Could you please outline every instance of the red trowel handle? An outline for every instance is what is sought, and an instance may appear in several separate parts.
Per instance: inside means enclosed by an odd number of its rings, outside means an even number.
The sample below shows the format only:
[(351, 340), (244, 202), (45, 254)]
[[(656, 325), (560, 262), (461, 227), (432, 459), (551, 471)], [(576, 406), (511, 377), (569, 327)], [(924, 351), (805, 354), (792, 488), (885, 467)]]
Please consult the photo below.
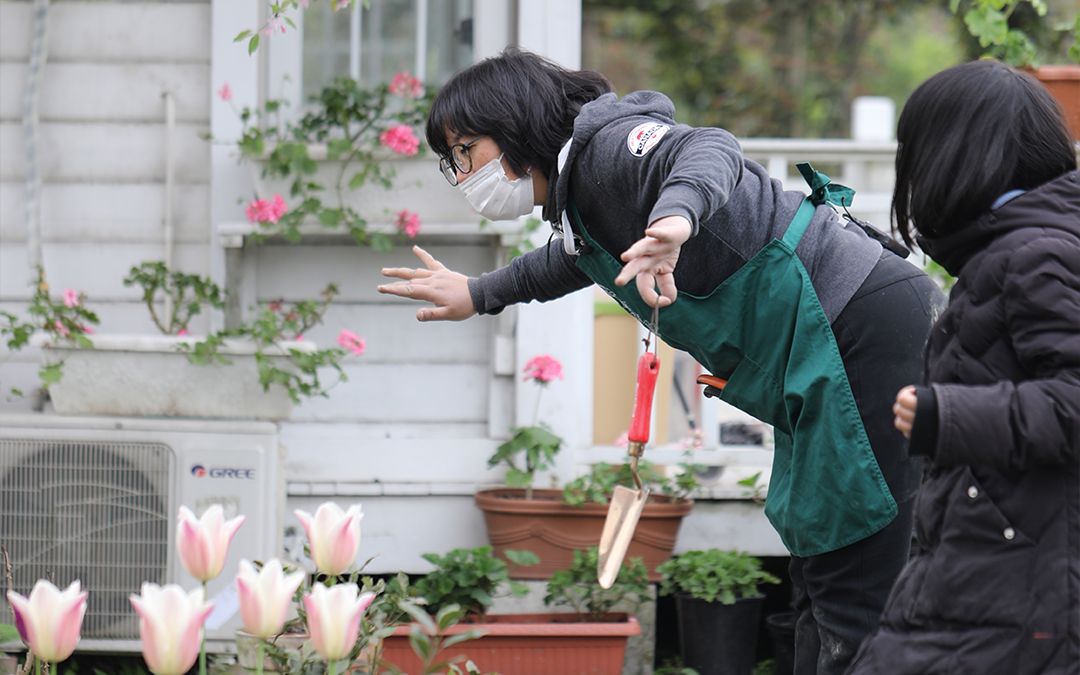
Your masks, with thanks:
[(633, 415), (627, 439), (632, 443), (645, 444), (649, 439), (651, 411), (656, 383), (659, 370), (659, 360), (655, 352), (645, 352), (639, 357), (637, 369), (637, 382), (634, 401)]

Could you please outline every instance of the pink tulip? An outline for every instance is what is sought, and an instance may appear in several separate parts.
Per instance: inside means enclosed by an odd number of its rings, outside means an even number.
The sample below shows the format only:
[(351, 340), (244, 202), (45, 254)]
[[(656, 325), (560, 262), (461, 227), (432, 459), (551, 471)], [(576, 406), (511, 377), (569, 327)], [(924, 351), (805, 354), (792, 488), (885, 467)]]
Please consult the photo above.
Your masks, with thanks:
[(370, 592), (359, 594), (359, 589), (356, 584), (346, 584), (327, 588), (321, 584), (315, 584), (310, 593), (304, 596), (303, 600), (307, 615), (308, 628), (313, 649), (329, 663), (340, 660), (348, 656), (358, 638), (361, 618), (364, 612), (374, 599), (375, 594)]
[(223, 569), (231, 540), (246, 518), (242, 515), (226, 522), (221, 505), (213, 504), (198, 520), (186, 506), (180, 507), (177, 531), (177, 547), (181, 562), (191, 576), (204, 583), (217, 577)]
[(66, 660), (73, 652), (80, 638), (80, 631), (87, 604), (87, 593), (80, 590), (80, 584), (77, 580), (62, 592), (48, 580), (38, 580), (27, 599), (11, 590), (6, 595), (14, 612), (16, 626), (22, 640), (34, 655), (45, 662), (54, 663)]
[(345, 513), (335, 503), (325, 502), (319, 506), (314, 517), (300, 509), (294, 512), (304, 528), (308, 538), (311, 557), (319, 571), (328, 575), (338, 575), (349, 570), (355, 562), (360, 544), (360, 521), (363, 517), (360, 504), (353, 505)]
[(242, 620), (246, 631), (260, 638), (269, 638), (282, 632), (294, 594), (304, 579), (304, 572), (298, 572), (286, 576), (278, 559), (270, 559), (258, 572), (248, 560), (240, 560), (236, 583)]
[(140, 618), (140, 633), (144, 659), (151, 672), (157, 675), (183, 675), (193, 666), (200, 652), (203, 624), (213, 607), (212, 603), (204, 602), (203, 592), (200, 587), (187, 593), (179, 586), (174, 584), (163, 587), (150, 583), (143, 583), (140, 595), (130, 595), (130, 601)]

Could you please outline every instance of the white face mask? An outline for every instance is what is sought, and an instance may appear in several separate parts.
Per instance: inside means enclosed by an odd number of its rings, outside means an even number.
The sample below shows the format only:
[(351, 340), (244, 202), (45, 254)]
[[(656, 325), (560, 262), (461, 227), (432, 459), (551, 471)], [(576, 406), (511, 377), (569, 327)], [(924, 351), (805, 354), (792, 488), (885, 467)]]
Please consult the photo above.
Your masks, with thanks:
[(462, 191), (471, 207), (481, 215), (492, 221), (509, 220), (530, 214), (534, 207), (534, 191), (530, 174), (512, 181), (508, 178), (501, 164), (502, 154), (482, 167), (457, 186)]

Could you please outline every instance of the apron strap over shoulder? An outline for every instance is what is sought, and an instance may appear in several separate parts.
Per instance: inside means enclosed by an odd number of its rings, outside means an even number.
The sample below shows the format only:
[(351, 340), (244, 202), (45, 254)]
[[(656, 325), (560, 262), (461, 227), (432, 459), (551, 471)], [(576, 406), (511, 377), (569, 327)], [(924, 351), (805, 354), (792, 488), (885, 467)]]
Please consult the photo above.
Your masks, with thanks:
[(805, 162), (796, 164), (798, 170), (811, 189), (811, 193), (808, 197), (816, 207), (826, 203), (844, 207), (852, 207), (855, 191), (849, 187), (832, 182), (829, 176), (814, 169), (810, 163)]
[(804, 199), (784, 234), (782, 241), (793, 249), (797, 247), (807, 227), (812, 219), (815, 207), (825, 204), (831, 204), (843, 207), (851, 206), (855, 193), (854, 189), (832, 182), (827, 175), (814, 169), (810, 163), (803, 162), (796, 165), (800, 173), (811, 189), (811, 194)]

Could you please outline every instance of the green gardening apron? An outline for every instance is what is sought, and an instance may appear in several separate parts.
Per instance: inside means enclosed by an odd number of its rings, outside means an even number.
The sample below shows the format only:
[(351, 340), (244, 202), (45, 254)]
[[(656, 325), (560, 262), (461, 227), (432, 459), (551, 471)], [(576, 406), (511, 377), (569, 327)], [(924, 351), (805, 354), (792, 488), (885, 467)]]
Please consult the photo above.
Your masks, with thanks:
[[(775, 239), (705, 297), (680, 292), (676, 302), (659, 311), (659, 335), (671, 346), (689, 353), (714, 375), (727, 380), (721, 399), (773, 426), (776, 446), (764, 512), (793, 556), (807, 557), (839, 549), (879, 531), (895, 517), (898, 509), (878, 466), (857, 409), (833, 333), (809, 277), (795, 251), (813, 215), (816, 206), (841, 194), (849, 205), (853, 193), (806, 166), (799, 166), (814, 192), (803, 201), (782, 239)], [(568, 210), (574, 232), (589, 245), (576, 259), (577, 266), (647, 327), (652, 311), (639, 296), (633, 283), (618, 288), (613, 283), (623, 264), (594, 241), (572, 202)]]

